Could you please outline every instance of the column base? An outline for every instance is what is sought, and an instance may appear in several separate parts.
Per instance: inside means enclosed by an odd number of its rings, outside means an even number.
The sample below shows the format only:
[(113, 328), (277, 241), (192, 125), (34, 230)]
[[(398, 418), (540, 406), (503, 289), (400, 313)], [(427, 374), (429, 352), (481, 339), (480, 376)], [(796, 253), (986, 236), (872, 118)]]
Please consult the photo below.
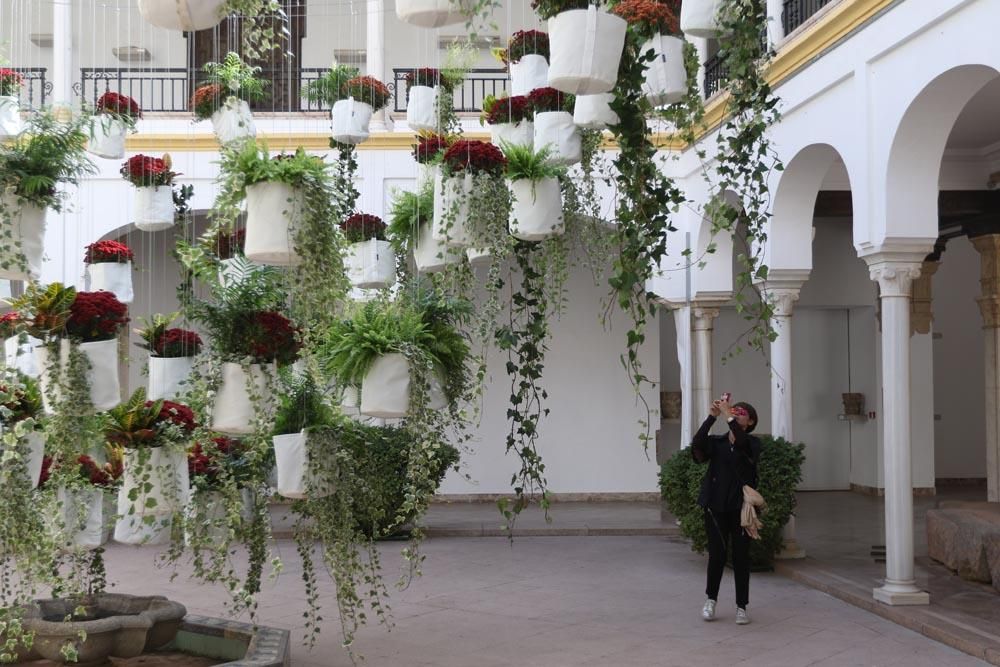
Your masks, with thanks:
[(801, 559), (806, 557), (806, 551), (794, 540), (790, 541), (786, 541), (782, 549), (774, 558), (781, 560)]
[(930, 601), (928, 592), (919, 590), (914, 585), (911, 590), (903, 590), (907, 587), (897, 585), (887, 585), (873, 589), (873, 597), (876, 601), (893, 606), (918, 605), (928, 605)]

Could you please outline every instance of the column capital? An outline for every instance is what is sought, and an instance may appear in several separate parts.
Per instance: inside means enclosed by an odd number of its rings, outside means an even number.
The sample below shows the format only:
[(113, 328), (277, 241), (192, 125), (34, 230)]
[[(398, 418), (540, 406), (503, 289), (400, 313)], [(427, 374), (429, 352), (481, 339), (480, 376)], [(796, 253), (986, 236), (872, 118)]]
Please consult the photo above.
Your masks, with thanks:
[(720, 314), (720, 310), (717, 304), (713, 304), (691, 303), (691, 327), (693, 331), (704, 330), (710, 330), (714, 327), (713, 320)]
[[(913, 280), (919, 277), (922, 265), (922, 257), (917, 260), (890, 259), (881, 261), (869, 262), (870, 278), (879, 283), (880, 297), (909, 297), (911, 293)], [(870, 258), (866, 257), (866, 261)]]

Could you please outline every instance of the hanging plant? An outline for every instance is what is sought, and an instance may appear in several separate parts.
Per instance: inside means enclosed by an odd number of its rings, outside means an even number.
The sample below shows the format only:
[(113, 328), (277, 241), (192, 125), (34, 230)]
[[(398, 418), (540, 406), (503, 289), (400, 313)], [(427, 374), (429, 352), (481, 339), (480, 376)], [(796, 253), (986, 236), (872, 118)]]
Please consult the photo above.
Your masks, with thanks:
[(369, 214), (355, 213), (342, 222), (340, 228), (346, 240), (350, 243), (345, 258), (345, 265), (352, 285), (361, 288), (387, 288), (395, 282), (396, 257), (385, 235), (386, 225), (379, 217)]
[(615, 86), (625, 38), (626, 22), (586, 0), (532, 0), (532, 7), (541, 18), (548, 20), (550, 51), (548, 85), (567, 93), (586, 95), (610, 92)]
[(457, 139), (454, 137), (430, 133), (418, 134), (412, 154), (418, 165), (417, 191), (421, 190), (426, 186), (432, 186), (435, 176), (440, 170), (440, 165), (443, 160), (443, 156), (448, 147)]
[(505, 174), (512, 194), (512, 205), (509, 220), (509, 230), (511, 235), (522, 241), (540, 241), (564, 232), (560, 178), (566, 175), (565, 168), (551, 164), (548, 146), (537, 152), (529, 148), (505, 143), (503, 148), (507, 163)]
[(572, 164), (580, 161), (582, 154), (581, 135), (573, 120), (572, 110), (574, 105), (573, 96), (564, 94), (552, 87), (547, 87), (534, 90), (529, 94), (529, 99), (535, 111), (533, 134), (533, 146), (539, 149), (545, 147), (549, 148), (548, 160), (560, 164)]
[(273, 442), (275, 454), (278, 493), (291, 499), (316, 498), (326, 496), (334, 492), (335, 469), (331, 468), (335, 460), (334, 452), (317, 450), (310, 438), (310, 432), (330, 427), (335, 421), (333, 409), (324, 402), (324, 393), (310, 376), (300, 378), (290, 378), (286, 380), (280, 404), (276, 411)]
[(547, 33), (536, 30), (522, 30), (514, 33), (508, 42), (508, 46), (505, 52), (505, 63), (509, 67), (511, 83), (511, 96), (527, 95), (534, 89), (547, 86), (549, 50), (549, 39)]
[(484, 110), (482, 118), (489, 124), (492, 142), (498, 146), (503, 142), (522, 145), (530, 148), (533, 144), (535, 106), (527, 96), (520, 95), (511, 97), (497, 98), (488, 97), (484, 102)]
[(238, 54), (230, 52), (221, 63), (208, 62), (204, 67), (206, 82), (195, 90), (190, 106), (197, 120), (212, 120), (214, 133), (222, 145), (257, 135), (249, 103), (266, 99), (266, 87), (271, 83), (259, 78), (261, 68), (245, 64)]
[(167, 315), (154, 314), (144, 327), (136, 330), (144, 342), (136, 344), (148, 352), (148, 371), (147, 395), (150, 400), (169, 399), (175, 398), (183, 392), (194, 367), (194, 357), (201, 352), (203, 345), (201, 338), (196, 332), (178, 328), (168, 328), (169, 324), (177, 317), (178, 313)]
[(94, 111), (88, 145), (88, 151), (100, 157), (111, 159), (121, 159), (125, 152), (124, 142), (127, 132), (135, 132), (137, 121), (143, 116), (139, 104), (132, 98), (109, 90), (98, 99)]
[(648, 60), (648, 53), (652, 52), (653, 59), (647, 62), (644, 89), (647, 98), (653, 107), (680, 102), (687, 94), (687, 78), (684, 59), (684, 43), (678, 24), (679, 1), (661, 2), (654, 0), (623, 0), (612, 9), (613, 13), (625, 19), (629, 23), (629, 28), (642, 42), (638, 54)]
[(435, 131), (439, 125), (439, 92), (443, 88), (450, 92), (453, 82), (443, 76), (440, 70), (433, 68), (420, 68), (409, 71), (405, 76), (407, 87), (407, 124), (413, 131)]
[(417, 271), (421, 273), (431, 273), (443, 270), (448, 266), (462, 261), (461, 251), (450, 247), (446, 243), (433, 240), (432, 225), (434, 213), (434, 193), (433, 184), (427, 184), (417, 192), (401, 191), (392, 202), (390, 222), (387, 228), (387, 237), (399, 257), (412, 256)]
[(4, 138), (16, 136), (21, 132), (22, 128), (18, 95), (23, 84), (23, 76), (17, 71), (7, 68), (0, 68), (0, 138)]
[(132, 269), (133, 251), (124, 244), (113, 240), (97, 241), (87, 246), (84, 259), (86, 270), (86, 286), (89, 291), (107, 291), (113, 294), (123, 303), (131, 303), (134, 297), (131, 276)]
[(445, 151), (443, 158), (442, 169), (436, 177), (434, 188), (434, 216), (432, 234), (435, 240), (462, 247), (483, 247), (484, 226), (495, 220), (483, 220), (482, 210), (472, 211), (472, 193), (479, 187), (495, 190), (506, 163), (503, 153), (495, 146), (484, 141), (462, 139), (457, 141)]
[(387, 106), (392, 95), (383, 83), (371, 76), (357, 76), (346, 81), (340, 89), (338, 98), (332, 106), (333, 139), (338, 142), (348, 144), (356, 144), (365, 141), (369, 135), (368, 127), (373, 113)]
[(169, 156), (159, 158), (138, 154), (128, 159), (122, 166), (120, 172), (123, 178), (135, 187), (133, 220), (136, 227), (143, 231), (157, 231), (174, 226), (175, 212), (173, 187), (174, 179), (178, 174), (172, 171)]
[(4, 449), (14, 453), (11, 457), (5, 456), (5, 465), (19, 467), (23, 465), (24, 477), (31, 489), (37, 487), (40, 481), (45, 441), (42, 421), (43, 406), (41, 391), (37, 381), (15, 370), (6, 370), (2, 376), (4, 384), (0, 385), (0, 424), (4, 433), (10, 432), (15, 435), (15, 446), (7, 448), (6, 443)]

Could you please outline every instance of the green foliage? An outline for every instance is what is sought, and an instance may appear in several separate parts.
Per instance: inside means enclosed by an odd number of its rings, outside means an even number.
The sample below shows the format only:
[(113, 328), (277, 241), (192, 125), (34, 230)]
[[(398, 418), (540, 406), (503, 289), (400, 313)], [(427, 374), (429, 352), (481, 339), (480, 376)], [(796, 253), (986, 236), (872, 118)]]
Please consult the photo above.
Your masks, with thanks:
[(331, 105), (342, 99), (346, 99), (347, 95), (344, 91), (345, 83), (359, 74), (358, 68), (342, 65), (334, 65), (331, 69), (324, 73), (317, 79), (308, 83), (305, 93), (308, 100), (317, 103)]
[(265, 87), (271, 83), (257, 78), (262, 68), (245, 64), (237, 53), (229, 52), (221, 63), (210, 62), (205, 64), (203, 69), (207, 76), (207, 82), (217, 84), (221, 86), (226, 97), (232, 95), (248, 100), (262, 100), (265, 96)]
[(66, 324), (70, 316), (72, 305), (76, 298), (76, 289), (71, 286), (67, 287), (57, 282), (44, 287), (32, 281), (23, 294), (12, 302), (13, 307), (21, 314), (25, 321), (27, 332), (34, 337), (45, 340), (64, 335)]
[[(241, 51), (249, 61), (263, 60), (287, 41), (290, 34), (288, 17), (282, 8), (282, 3), (278, 0), (226, 0), (222, 14), (238, 14), (242, 19), (240, 23)], [(293, 55), (289, 52), (285, 52), (286, 58)]]
[(166, 315), (158, 313), (154, 313), (148, 318), (140, 318), (141, 328), (135, 330), (139, 335), (143, 342), (135, 344), (142, 349), (153, 354), (156, 353), (155, 345), (157, 340), (163, 335), (167, 328), (181, 313), (175, 312)]
[(576, 9), (587, 9), (590, 3), (589, 0), (532, 0), (531, 5), (540, 18), (547, 20), (560, 13)]
[(289, 371), (283, 379), (283, 390), (279, 398), (280, 403), (275, 414), (274, 435), (291, 434), (331, 425), (334, 420), (334, 412), (324, 399), (327, 392), (321, 390), (314, 379), (308, 375), (296, 377)]
[(295, 188), (303, 188), (311, 182), (328, 178), (330, 166), (321, 157), (310, 155), (300, 148), (292, 155), (282, 154), (272, 157), (266, 146), (259, 149), (255, 142), (249, 141), (240, 144), (231, 150), (223, 149), (220, 165), (223, 181), (223, 187), (241, 197), (245, 195), (245, 187), (262, 182), (281, 182)]
[(536, 181), (548, 178), (558, 178), (566, 175), (566, 169), (563, 165), (553, 164), (550, 161), (552, 151), (549, 146), (543, 146), (538, 152), (529, 146), (501, 141), (501, 148), (507, 160), (505, 175), (509, 179), (514, 181), (526, 179)]
[(397, 192), (392, 202), (390, 215), (386, 233), (396, 252), (402, 254), (413, 245), (418, 235), (420, 226), (431, 221), (433, 214), (433, 186), (429, 184), (419, 192), (402, 191)]
[[(804, 461), (804, 444), (789, 443), (782, 438), (758, 434), (762, 447), (758, 464), (759, 491), (766, 501), (766, 508), (760, 516), (764, 525), (760, 532), (762, 538), (751, 542), (751, 562), (756, 565), (767, 566), (783, 546), (782, 530), (795, 508), (795, 489), (802, 479), (802, 465)], [(679, 520), (682, 533), (691, 540), (693, 550), (703, 554), (707, 548), (703, 509), (696, 504), (707, 465), (695, 462), (690, 449), (682, 449), (675, 453), (661, 468), (660, 477), (661, 494), (670, 512)]]
[(162, 400), (147, 403), (145, 388), (139, 387), (129, 399), (108, 411), (107, 416), (105, 434), (109, 442), (130, 449), (137, 449), (141, 447), (151, 447), (163, 444), (157, 442), (158, 434), (157, 423), (163, 404)]
[(42, 413), (43, 402), (40, 387), (37, 380), (15, 369), (8, 368), (0, 372), (0, 378), (2, 382), (0, 386), (0, 423), (8, 430), (15, 424), (26, 419), (37, 419)]

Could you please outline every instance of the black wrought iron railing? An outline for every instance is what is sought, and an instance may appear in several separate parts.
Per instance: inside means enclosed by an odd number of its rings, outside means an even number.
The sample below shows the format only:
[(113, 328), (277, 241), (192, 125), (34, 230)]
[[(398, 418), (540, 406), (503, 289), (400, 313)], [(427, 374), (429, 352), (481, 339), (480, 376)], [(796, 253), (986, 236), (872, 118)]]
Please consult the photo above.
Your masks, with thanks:
[(728, 77), (728, 73), (724, 66), (724, 60), (719, 54), (715, 54), (706, 61), (704, 65), (704, 91), (706, 99), (718, 92), (725, 84)]
[(782, 22), (784, 34), (788, 35), (800, 26), (808, 19), (833, 0), (784, 0), (782, 18)]
[[(461, 85), (456, 87), (453, 93), (453, 104), (455, 112), (481, 112), (484, 100), (489, 96), (500, 97), (506, 95), (509, 89), (509, 77), (506, 70), (481, 68), (470, 70)], [(393, 94), (393, 111), (398, 112), (406, 111), (408, 98), (408, 87), (406, 81), (406, 75), (415, 70), (411, 68), (395, 68), (393, 72), (393, 81), (391, 87)]]
[(35, 67), (13, 67), (12, 69), (22, 75), (23, 83), (18, 93), (19, 106), (22, 111), (44, 107), (47, 101), (47, 96), (52, 92), (53, 83), (46, 80), (47, 68)]

